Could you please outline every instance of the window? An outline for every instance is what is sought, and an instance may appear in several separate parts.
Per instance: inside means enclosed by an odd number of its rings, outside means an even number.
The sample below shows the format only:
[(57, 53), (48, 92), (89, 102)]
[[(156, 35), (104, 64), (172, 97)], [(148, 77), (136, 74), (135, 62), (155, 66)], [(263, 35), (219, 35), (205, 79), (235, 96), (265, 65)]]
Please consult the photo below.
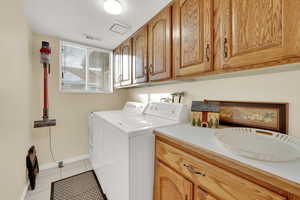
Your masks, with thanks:
[(112, 52), (100, 49), (89, 47), (67, 42), (61, 40), (61, 66), (60, 90), (64, 92), (83, 92), (108, 93), (112, 93)]

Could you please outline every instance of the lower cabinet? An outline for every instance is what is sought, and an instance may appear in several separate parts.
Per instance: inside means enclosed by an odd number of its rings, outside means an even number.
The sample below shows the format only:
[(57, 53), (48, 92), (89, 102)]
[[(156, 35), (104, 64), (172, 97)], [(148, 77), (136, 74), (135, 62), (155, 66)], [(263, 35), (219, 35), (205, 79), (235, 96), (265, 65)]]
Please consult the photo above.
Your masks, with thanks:
[(162, 163), (158, 161), (157, 160), (156, 169), (156, 177), (155, 200), (192, 200), (192, 195), (193, 187), (192, 183), (187, 180), (182, 176), (177, 173), (173, 170)]
[(218, 200), (203, 190), (198, 186), (193, 187), (195, 188), (194, 191), (195, 191), (194, 194), (194, 200)]
[(273, 186), (266, 187), (264, 183), (258, 184), (224, 169), (225, 166), (214, 165), (191, 154), (181, 146), (178, 145), (178, 143), (174, 146), (165, 141), (161, 141), (156, 138), (156, 164), (155, 191), (154, 200), (289, 200), (298, 199), (294, 197), (289, 197), (286, 192), (278, 190)]
[[(155, 185), (156, 183), (155, 192), (155, 200), (211, 200), (218, 200), (212, 196), (199, 187), (200, 186), (193, 186), (193, 184), (175, 171), (159, 161), (157, 161), (156, 166), (156, 174)], [(194, 187), (194, 196), (193, 193), (193, 187)]]

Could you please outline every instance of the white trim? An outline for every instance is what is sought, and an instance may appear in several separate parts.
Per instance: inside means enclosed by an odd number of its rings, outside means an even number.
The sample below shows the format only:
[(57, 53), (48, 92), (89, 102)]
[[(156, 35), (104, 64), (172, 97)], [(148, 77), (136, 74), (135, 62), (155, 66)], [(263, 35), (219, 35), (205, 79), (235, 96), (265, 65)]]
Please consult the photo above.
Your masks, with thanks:
[[(75, 157), (70, 158), (63, 160), (64, 164), (67, 164), (82, 160), (89, 159), (89, 154), (85, 154)], [(43, 170), (44, 170), (57, 167), (58, 166), (58, 162), (60, 161), (55, 161), (57, 162), (53, 162), (42, 164), (40, 167), (41, 172)]]
[(68, 89), (64, 89), (59, 92), (64, 93), (78, 93), (93, 94), (112, 94), (114, 93), (110, 91), (98, 90), (84, 90)]
[(29, 181), (27, 180), (24, 186), (24, 187), (20, 200), (25, 200), (29, 185)]
[[(113, 55), (113, 51), (111, 50), (104, 49), (97, 47), (89, 46), (63, 40), (60, 40), (59, 51), (59, 86), (58, 91), (62, 93), (83, 93), (106, 94), (111, 94), (114, 92), (114, 88), (113, 83), (114, 75), (113, 68), (114, 70)], [(62, 50), (61, 45), (66, 45), (81, 48), (83, 48), (87, 50), (86, 57), (86, 80), (85, 89), (73, 90), (75, 89), (64, 89), (62, 86), (62, 71), (63, 73), (62, 64)], [(87, 71), (88, 65), (88, 57), (89, 53), (88, 52), (90, 51), (93, 50), (101, 52), (105, 52), (110, 54), (109, 67), (110, 78), (108, 90), (92, 90), (87, 89), (87, 81), (88, 81), (87, 77), (88, 69)]]
[(89, 45), (80, 44), (76, 42), (71, 42), (64, 40), (60, 40), (61, 43), (66, 45), (69, 46), (77, 48), (88, 49), (93, 49), (99, 51), (108, 53), (112, 53), (112, 50), (104, 49), (102, 48)]

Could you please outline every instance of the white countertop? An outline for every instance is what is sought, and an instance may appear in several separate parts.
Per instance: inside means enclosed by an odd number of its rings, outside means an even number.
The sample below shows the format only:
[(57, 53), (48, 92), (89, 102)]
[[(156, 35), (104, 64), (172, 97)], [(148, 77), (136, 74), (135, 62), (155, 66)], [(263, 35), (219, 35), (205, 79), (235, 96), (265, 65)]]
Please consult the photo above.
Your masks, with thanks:
[(159, 128), (155, 130), (171, 138), (173, 138), (202, 149), (207, 150), (238, 161), (256, 168), (270, 173), (276, 175), (293, 182), (300, 184), (300, 160), (285, 162), (267, 162), (254, 160), (245, 158), (234, 154), (225, 149), (217, 140), (214, 135), (214, 129), (195, 127), (189, 124), (178, 124), (180, 125), (175, 125), (171, 127)]

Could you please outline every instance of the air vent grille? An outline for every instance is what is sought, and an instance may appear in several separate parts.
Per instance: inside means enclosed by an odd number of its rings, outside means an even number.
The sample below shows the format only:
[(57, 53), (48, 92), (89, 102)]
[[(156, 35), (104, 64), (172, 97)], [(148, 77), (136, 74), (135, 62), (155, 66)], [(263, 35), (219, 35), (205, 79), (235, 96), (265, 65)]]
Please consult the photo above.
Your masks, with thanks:
[(109, 30), (115, 33), (123, 35), (124, 34), (128, 32), (129, 28), (129, 26), (122, 24), (118, 23), (114, 23), (110, 28)]
[(102, 39), (98, 37), (92, 36), (87, 34), (83, 34), (83, 37), (88, 40), (101, 41), (102, 41)]

